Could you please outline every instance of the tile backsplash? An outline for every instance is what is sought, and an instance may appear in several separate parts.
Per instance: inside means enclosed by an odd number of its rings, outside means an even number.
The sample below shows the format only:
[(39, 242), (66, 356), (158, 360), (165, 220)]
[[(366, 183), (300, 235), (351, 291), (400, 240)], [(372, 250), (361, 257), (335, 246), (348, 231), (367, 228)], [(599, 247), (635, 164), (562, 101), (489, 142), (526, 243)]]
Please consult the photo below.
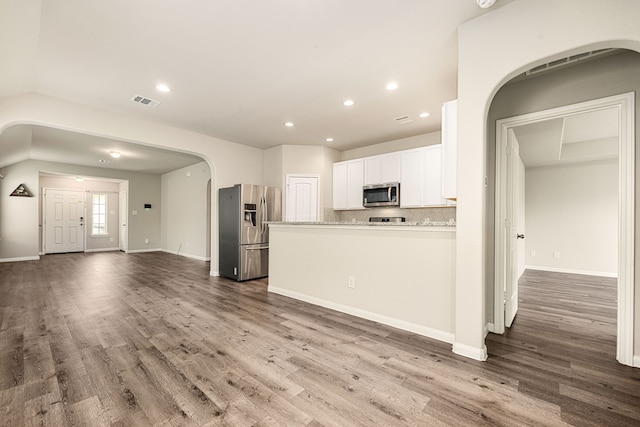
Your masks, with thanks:
[(370, 217), (405, 217), (407, 222), (423, 222), (427, 221), (436, 222), (446, 222), (453, 218), (454, 222), (456, 218), (456, 206), (450, 206), (448, 207), (433, 207), (405, 209), (401, 208), (370, 208), (359, 210), (334, 210), (329, 208), (325, 208), (324, 213), (324, 222), (368, 222)]

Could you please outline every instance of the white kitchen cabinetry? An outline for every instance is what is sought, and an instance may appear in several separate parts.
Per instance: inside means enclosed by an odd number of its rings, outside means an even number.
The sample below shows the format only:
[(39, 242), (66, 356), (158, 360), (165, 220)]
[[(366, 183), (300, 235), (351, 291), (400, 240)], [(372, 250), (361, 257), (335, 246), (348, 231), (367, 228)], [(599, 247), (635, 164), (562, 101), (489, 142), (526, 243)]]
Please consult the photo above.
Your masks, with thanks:
[(442, 206), (447, 204), (441, 195), (441, 145), (434, 145), (415, 149), (403, 151), (401, 153), (400, 203), (402, 207)]
[(457, 196), (457, 186), (456, 182), (457, 164), (457, 99), (443, 104), (442, 111), (442, 130), (441, 134), (442, 142), (442, 197), (451, 200), (456, 200)]
[(364, 159), (364, 185), (377, 184), (396, 182), (400, 181), (400, 166), (401, 156), (396, 152), (392, 153), (368, 157)]
[(364, 209), (362, 203), (362, 188), (364, 184), (364, 159), (353, 160), (335, 163), (333, 165), (333, 208), (337, 210), (356, 209)]

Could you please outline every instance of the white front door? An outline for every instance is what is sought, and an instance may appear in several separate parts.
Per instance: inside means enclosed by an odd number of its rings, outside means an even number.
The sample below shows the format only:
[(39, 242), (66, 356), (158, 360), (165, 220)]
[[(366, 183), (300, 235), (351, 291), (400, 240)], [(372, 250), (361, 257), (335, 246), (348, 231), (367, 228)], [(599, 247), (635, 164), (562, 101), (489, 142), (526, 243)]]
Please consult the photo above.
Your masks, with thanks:
[(45, 254), (71, 252), (84, 252), (84, 244), (85, 202), (86, 197), (84, 191), (70, 191), (64, 190), (44, 189), (45, 207), (44, 215), (45, 219), (44, 223), (45, 229)]
[(318, 221), (318, 196), (319, 176), (300, 176), (288, 175), (286, 187), (286, 221), (299, 222), (314, 222)]

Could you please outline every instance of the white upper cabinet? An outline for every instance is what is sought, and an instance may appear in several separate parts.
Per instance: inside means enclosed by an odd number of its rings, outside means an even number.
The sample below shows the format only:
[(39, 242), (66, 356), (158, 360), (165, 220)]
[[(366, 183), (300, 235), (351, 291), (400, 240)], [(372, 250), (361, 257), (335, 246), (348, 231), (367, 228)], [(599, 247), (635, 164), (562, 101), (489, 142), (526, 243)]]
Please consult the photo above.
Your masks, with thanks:
[(354, 209), (363, 209), (362, 198), (362, 188), (364, 184), (364, 159), (349, 160), (351, 161), (338, 162), (333, 164), (333, 209), (339, 210)]
[(416, 149), (401, 151), (401, 180), (400, 197), (401, 207), (409, 207), (442, 206), (447, 204), (441, 194), (441, 145), (433, 145)]
[(401, 207), (418, 207), (422, 206), (424, 181), (423, 177), (424, 173), (424, 150), (420, 148), (418, 149), (407, 150), (401, 152), (400, 204)]
[(442, 111), (442, 130), (441, 134), (442, 142), (442, 197), (451, 200), (456, 200), (457, 196), (457, 186), (456, 182), (457, 164), (457, 99), (443, 104)]
[(364, 185), (388, 183), (393, 182), (398, 182), (400, 179), (400, 165), (401, 157), (399, 153), (395, 152), (386, 154), (368, 157), (364, 159)]

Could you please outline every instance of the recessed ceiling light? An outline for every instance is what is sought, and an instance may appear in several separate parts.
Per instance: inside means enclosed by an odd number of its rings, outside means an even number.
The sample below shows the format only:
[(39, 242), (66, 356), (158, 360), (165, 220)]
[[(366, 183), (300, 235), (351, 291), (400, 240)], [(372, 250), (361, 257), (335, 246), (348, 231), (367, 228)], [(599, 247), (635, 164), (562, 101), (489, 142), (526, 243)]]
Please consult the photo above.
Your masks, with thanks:
[(111, 157), (116, 158), (120, 158), (121, 156), (121, 154), (119, 152), (115, 151), (111, 151), (110, 154)]
[(430, 113), (428, 112), (424, 112), (419, 114), (419, 117), (424, 118), (426, 118), (430, 116)]
[(284, 125), (287, 127), (294, 127), (294, 123), (292, 122), (286, 122)]
[(476, 0), (478, 6), (482, 8), (488, 8), (492, 6), (495, 2), (495, 0)]
[(114, 161), (103, 159), (99, 159), (98, 162), (102, 164), (112, 164), (113, 162)]
[(348, 99), (343, 102), (344, 107), (345, 106), (352, 106), (356, 103), (353, 100), (349, 99)]
[(79, 182), (83, 182), (84, 180), (84, 178), (82, 177), (75, 177), (75, 181), (81, 183)]
[(171, 88), (168, 85), (161, 83), (155, 86), (158, 91), (163, 92), (171, 92)]
[(334, 140), (334, 138), (328, 137), (330, 138), (326, 138), (326, 142), (333, 142)]
[(387, 84), (386, 87), (387, 90), (392, 91), (398, 89), (399, 86), (398, 85), (396, 82), (391, 82)]

